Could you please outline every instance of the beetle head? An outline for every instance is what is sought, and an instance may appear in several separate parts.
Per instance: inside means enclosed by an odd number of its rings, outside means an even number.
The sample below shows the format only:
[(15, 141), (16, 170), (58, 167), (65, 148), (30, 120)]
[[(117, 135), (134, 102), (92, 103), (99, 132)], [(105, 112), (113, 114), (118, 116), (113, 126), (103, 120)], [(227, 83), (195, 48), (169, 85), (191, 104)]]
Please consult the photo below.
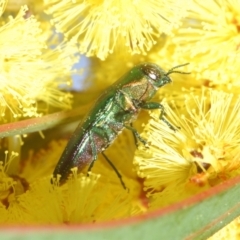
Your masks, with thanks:
[(187, 72), (175, 71), (175, 69), (186, 65), (190, 63), (188, 63), (176, 66), (171, 69), (166, 73), (163, 69), (158, 66), (158, 65), (150, 63), (147, 63), (142, 66), (142, 70), (154, 87), (159, 88), (163, 86), (168, 83), (171, 83), (172, 81), (170, 77), (168, 76), (172, 73), (177, 73), (186, 74), (190, 74)]
[(158, 65), (149, 63), (142, 65), (142, 70), (144, 73), (148, 78), (148, 79), (154, 87), (159, 88), (162, 86), (163, 86), (168, 83), (172, 82), (170, 77), (166, 75), (168, 74), (167, 73), (161, 69)]

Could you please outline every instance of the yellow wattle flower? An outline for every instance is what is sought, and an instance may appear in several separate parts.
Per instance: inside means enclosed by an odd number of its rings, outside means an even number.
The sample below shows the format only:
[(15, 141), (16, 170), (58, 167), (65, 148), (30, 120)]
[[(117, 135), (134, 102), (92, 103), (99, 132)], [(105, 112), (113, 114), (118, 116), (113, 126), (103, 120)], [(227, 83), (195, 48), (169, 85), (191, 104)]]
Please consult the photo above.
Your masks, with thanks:
[[(116, 174), (100, 155), (88, 178), (85, 171), (77, 176), (75, 168), (67, 184), (60, 187), (56, 178), (54, 184), (50, 184), (51, 174), (67, 141), (51, 142), (47, 147), (34, 153), (30, 151), (27, 158), (23, 156), (18, 169), (13, 166), (20, 157), (22, 142), (19, 135), (11, 137), (1, 144), (9, 149), (5, 159), (0, 159), (0, 223), (17, 224), (63, 224), (92, 223), (127, 218), (180, 200), (214, 185), (237, 174), (239, 166), (239, 106), (238, 89), (230, 89), (231, 85), (239, 85), (238, 81), (239, 61), (237, 55), (239, 51), (238, 18), (239, 3), (233, 0), (223, 1), (209, 1), (210, 11), (199, 1), (154, 1), (150, 0), (96, 1), (44, 0), (53, 16), (52, 23), (72, 42), (78, 42), (80, 51), (90, 56), (95, 56), (104, 60), (109, 54), (114, 53), (107, 61), (90, 65), (90, 79), (101, 79), (101, 87), (95, 81), (89, 90), (100, 91), (119, 77), (127, 70), (139, 62), (148, 61), (157, 63), (166, 70), (179, 64), (189, 62), (188, 68), (192, 75), (174, 77), (173, 85), (160, 91), (160, 98), (166, 98), (166, 118), (181, 129), (173, 133), (159, 118), (159, 112), (151, 114), (152, 118), (145, 127), (143, 136), (148, 141), (150, 147), (137, 150), (135, 161), (139, 175), (144, 178), (145, 189), (135, 171), (132, 163), (135, 147), (132, 136), (128, 136), (123, 133), (106, 151), (121, 174), (129, 192), (123, 189)], [(70, 86), (72, 67), (76, 59), (73, 55), (76, 51), (74, 46), (67, 41), (51, 50), (49, 40), (50, 31), (45, 32), (44, 22), (39, 22), (30, 14), (41, 13), (45, 6), (40, 1), (24, 0), (30, 3), (30, 12), (24, 6), (18, 15), (1, 24), (0, 31), (0, 50), (2, 58), (0, 112), (0, 122), (16, 121), (20, 118), (40, 116), (48, 111), (49, 106), (64, 108), (70, 108), (71, 94), (62, 93), (58, 86)], [(229, 94), (211, 89), (200, 90), (201, 85), (210, 86), (227, 82)], [(156, 42), (164, 45), (158, 53), (154, 49), (149, 56), (145, 56)], [(181, 25), (180, 21), (190, 6), (191, 10), (179, 31), (173, 29)], [(146, 121), (142, 112), (134, 126), (140, 132), (139, 125)], [(0, 13), (4, 12), (6, 1), (0, 1)], [(232, 229), (237, 233), (237, 219)], [(225, 86), (219, 85), (215, 88), (227, 90)], [(11, 9), (16, 11), (19, 1)], [(86, 101), (80, 95), (81, 103)], [(172, 34), (167, 37), (163, 40), (165, 34)], [(38, 145), (33, 140), (34, 148)], [(233, 90), (238, 94), (232, 95)], [(191, 78), (195, 74), (197, 78)]]
[(184, 62), (191, 62), (192, 73), (195, 74), (197, 79), (207, 79), (213, 84), (231, 84), (235, 86), (239, 86), (240, 65), (240, 61), (239, 57), (240, 51), (239, 45), (240, 39), (239, 29), (240, 25), (240, 2), (232, 0), (220, 1), (222, 0), (214, 0), (208, 1), (208, 7), (202, 0), (194, 0), (189, 3), (188, 17), (183, 20), (183, 24), (175, 33), (175, 35), (172, 39), (176, 47), (174, 55), (174, 58)]
[[(78, 50), (72, 45), (67, 43), (61, 44), (54, 49), (50, 49), (47, 45), (47, 38), (40, 28), (40, 24), (33, 16), (25, 17), (28, 10), (27, 6), (23, 6), (15, 18), (9, 17), (8, 21), (0, 27), (0, 43), (1, 63), (0, 84), (1, 88), (0, 109), (0, 122), (11, 122), (24, 117), (37, 117), (47, 112), (50, 106), (66, 109), (71, 107), (71, 99), (72, 97), (70, 93), (65, 93), (58, 87), (67, 88), (71, 83), (71, 79), (72, 65), (76, 62), (76, 58), (73, 54)], [(3, 12), (4, 6), (2, 5), (1, 11)]]
[(179, 26), (180, 20), (186, 13), (188, 4), (188, 0), (184, 1), (173, 1), (137, 0), (133, 1), (129, 0), (114, 1), (110, 0), (100, 1), (83, 1), (79, 0), (75, 1), (67, 0), (62, 1), (56, 0), (45, 0), (45, 3), (48, 7), (48, 13), (53, 14), (53, 23), (59, 31), (64, 33), (68, 38), (79, 43), (79, 49), (81, 53), (86, 53), (87, 56), (96, 56), (103, 60), (117, 49), (130, 52), (132, 54), (146, 54), (156, 42), (161, 33), (170, 34), (173, 28)]
[(144, 178), (145, 189), (150, 197), (159, 192), (162, 196), (153, 198), (156, 203), (151, 203), (156, 207), (162, 206), (181, 199), (197, 192), (215, 185), (220, 182), (239, 174), (239, 170), (240, 163), (239, 159), (240, 143), (240, 97), (219, 91), (203, 88), (201, 91), (197, 90), (189, 93), (183, 92), (184, 100), (185, 104), (181, 107), (178, 106), (178, 102), (173, 100), (169, 104), (164, 103), (168, 121), (179, 129), (173, 132), (163, 121), (159, 120), (159, 111), (152, 112), (152, 118), (145, 127), (142, 136), (149, 141), (149, 149), (142, 148), (136, 151), (134, 162), (137, 167), (139, 176)]

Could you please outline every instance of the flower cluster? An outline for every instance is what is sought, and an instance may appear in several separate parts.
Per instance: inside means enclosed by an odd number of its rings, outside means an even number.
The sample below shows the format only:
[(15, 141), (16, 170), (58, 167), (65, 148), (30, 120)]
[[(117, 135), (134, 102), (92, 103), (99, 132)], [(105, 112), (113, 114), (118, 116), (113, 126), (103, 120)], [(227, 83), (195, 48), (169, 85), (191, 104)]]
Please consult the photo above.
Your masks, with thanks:
[[(80, 174), (74, 168), (66, 183), (61, 185), (58, 178), (52, 178), (53, 171), (66, 144), (66, 132), (71, 132), (66, 126), (47, 130), (46, 139), (40, 140), (39, 135), (32, 133), (22, 141), (20, 135), (10, 135), (1, 141), (0, 170), (0, 223), (29, 224), (55, 224), (90, 223), (126, 218), (178, 202), (195, 194), (211, 188), (239, 174), (240, 158), (240, 83), (239, 79), (240, 2), (232, 0), (209, 0), (207, 8), (205, 2), (198, 0), (171, 1), (155, 0), (124, 0), (120, 1), (106, 0), (98, 1), (64, 0), (24, 1), (28, 6), (0, 0), (1, 23), (0, 28), (0, 86), (0, 121), (6, 124), (6, 133), (11, 127), (11, 122), (19, 122), (19, 126), (27, 128), (23, 119), (40, 117), (60, 109), (70, 109), (73, 101), (73, 111), (66, 113), (66, 121), (84, 113), (86, 105), (94, 98), (136, 64), (143, 62), (154, 62), (166, 71), (178, 65), (185, 65), (170, 74), (173, 84), (161, 88), (151, 101), (161, 103), (165, 112), (160, 114), (161, 110), (142, 111), (132, 126), (147, 143), (137, 143), (126, 128), (109, 147), (106, 152), (127, 187), (127, 192), (121, 185), (116, 173), (102, 156), (98, 156), (91, 173), (87, 173), (88, 168), (82, 170)], [(73, 75), (79, 77), (81, 71), (74, 71), (75, 64), (79, 64), (78, 57), (82, 53), (89, 63), (84, 69), (87, 93), (70, 91)], [(36, 120), (36, 130), (42, 130)], [(175, 131), (165, 123), (174, 126)], [(236, 237), (239, 230), (235, 227)], [(92, 146), (97, 139), (93, 138)]]

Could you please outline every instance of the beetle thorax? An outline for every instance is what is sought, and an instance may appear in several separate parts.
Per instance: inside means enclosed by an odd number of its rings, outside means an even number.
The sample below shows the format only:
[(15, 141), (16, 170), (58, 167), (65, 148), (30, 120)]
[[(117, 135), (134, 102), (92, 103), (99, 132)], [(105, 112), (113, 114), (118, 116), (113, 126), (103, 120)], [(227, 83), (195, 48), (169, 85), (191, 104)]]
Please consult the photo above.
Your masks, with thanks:
[(134, 82), (132, 82), (127, 84), (122, 87), (122, 91), (127, 95), (128, 95), (131, 100), (139, 102), (144, 102), (150, 100), (155, 94), (157, 90), (149, 81), (146, 77), (144, 77), (139, 80)]

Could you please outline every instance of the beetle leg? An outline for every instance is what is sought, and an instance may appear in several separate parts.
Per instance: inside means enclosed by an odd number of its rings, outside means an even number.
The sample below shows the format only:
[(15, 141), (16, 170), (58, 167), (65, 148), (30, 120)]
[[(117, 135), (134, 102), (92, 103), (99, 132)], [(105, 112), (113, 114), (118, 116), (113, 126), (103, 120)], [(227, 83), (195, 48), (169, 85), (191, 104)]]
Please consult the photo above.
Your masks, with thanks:
[(121, 184), (122, 185), (124, 189), (128, 189), (127, 188), (123, 180), (122, 181), (122, 176), (121, 175), (117, 169), (107, 156), (106, 156), (104, 152), (102, 152), (102, 154), (105, 159), (113, 169), (120, 180)]
[[(116, 95), (116, 99), (115, 97), (116, 102), (121, 109), (127, 113), (127, 112), (130, 113), (135, 112), (137, 111), (137, 107), (134, 104), (134, 102), (131, 97), (130, 97), (123, 91), (121, 90), (120, 89)], [(121, 98), (122, 96), (122, 100)]]
[(93, 158), (88, 168), (88, 172), (90, 172), (97, 158), (97, 152), (98, 154), (96, 147), (96, 145), (94, 141), (93, 134), (94, 133), (105, 139), (106, 142), (110, 142), (109, 135), (111, 135), (111, 131), (110, 130), (108, 131), (105, 129), (98, 127), (93, 127), (91, 131), (89, 131), (89, 139), (92, 151), (92, 154)]
[(169, 122), (164, 118), (165, 112), (164, 106), (162, 104), (155, 102), (147, 102), (145, 103), (141, 103), (139, 106), (143, 109), (160, 109), (161, 111), (159, 118), (161, 120), (167, 124), (169, 128), (173, 130), (174, 131), (178, 130)]
[[(92, 153), (93, 158), (92, 161), (89, 166), (88, 171), (89, 172), (90, 172), (97, 158), (97, 151), (96, 146), (94, 142), (93, 135), (93, 133), (95, 133), (104, 138), (108, 141), (108, 132), (101, 128), (94, 127), (88, 134), (89, 134), (89, 140), (91, 145)], [(117, 175), (120, 180), (121, 183), (124, 189), (127, 189), (125, 183), (123, 182), (121, 174), (119, 173), (117, 169), (107, 156), (106, 156), (103, 151), (102, 154), (106, 160), (113, 169)], [(87, 176), (89, 175), (88, 173)]]
[[(133, 133), (134, 140), (136, 147), (138, 147), (138, 143), (136, 135)], [(133, 128), (133, 124), (131, 123), (130, 122), (130, 127)]]
[(134, 134), (136, 141), (137, 139), (141, 142), (146, 146), (147, 145), (147, 141), (140, 136), (140, 135), (135, 128), (131, 127), (133, 126), (124, 125), (124, 127), (130, 130), (131, 132), (132, 130), (133, 136)]

